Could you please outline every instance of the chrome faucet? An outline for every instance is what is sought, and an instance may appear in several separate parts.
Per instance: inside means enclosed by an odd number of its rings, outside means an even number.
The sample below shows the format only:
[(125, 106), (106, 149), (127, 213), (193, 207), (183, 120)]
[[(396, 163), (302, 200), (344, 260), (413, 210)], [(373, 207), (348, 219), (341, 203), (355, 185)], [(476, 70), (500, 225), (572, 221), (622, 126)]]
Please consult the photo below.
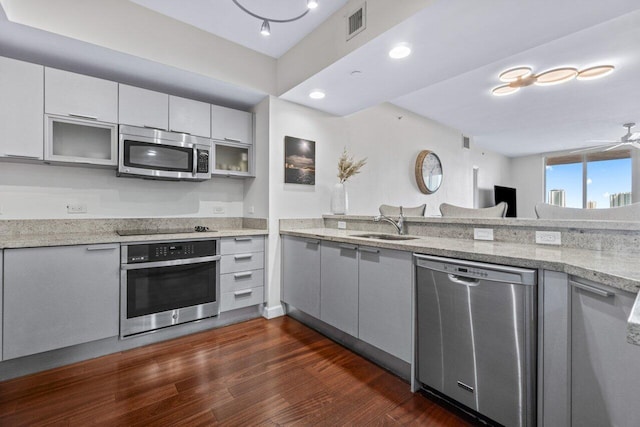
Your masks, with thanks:
[(400, 205), (400, 214), (398, 220), (396, 221), (389, 217), (385, 215), (380, 214), (380, 215), (374, 217), (374, 222), (378, 222), (382, 220), (387, 222), (393, 225), (397, 230), (399, 235), (403, 235), (404, 231), (403, 227), (404, 223), (403, 207)]

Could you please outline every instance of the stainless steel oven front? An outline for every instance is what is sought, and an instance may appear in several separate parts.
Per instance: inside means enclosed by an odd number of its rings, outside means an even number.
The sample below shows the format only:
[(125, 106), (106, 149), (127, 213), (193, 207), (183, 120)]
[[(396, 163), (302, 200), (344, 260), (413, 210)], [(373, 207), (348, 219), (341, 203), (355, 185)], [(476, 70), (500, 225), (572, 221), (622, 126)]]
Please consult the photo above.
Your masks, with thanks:
[(120, 337), (123, 338), (179, 324), (216, 316), (219, 312), (219, 268), (218, 239), (168, 242), (139, 243), (122, 245), (121, 256), (121, 295), (120, 318)]

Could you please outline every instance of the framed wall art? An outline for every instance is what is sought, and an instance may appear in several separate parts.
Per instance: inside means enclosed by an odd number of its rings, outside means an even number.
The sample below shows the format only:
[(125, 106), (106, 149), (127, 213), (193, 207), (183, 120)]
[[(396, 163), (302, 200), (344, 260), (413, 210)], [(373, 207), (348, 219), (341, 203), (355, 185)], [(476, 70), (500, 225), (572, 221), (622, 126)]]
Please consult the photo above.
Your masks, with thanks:
[(315, 141), (312, 141), (289, 136), (285, 136), (285, 140), (284, 178), (284, 182), (290, 184), (315, 185), (315, 168), (316, 164)]

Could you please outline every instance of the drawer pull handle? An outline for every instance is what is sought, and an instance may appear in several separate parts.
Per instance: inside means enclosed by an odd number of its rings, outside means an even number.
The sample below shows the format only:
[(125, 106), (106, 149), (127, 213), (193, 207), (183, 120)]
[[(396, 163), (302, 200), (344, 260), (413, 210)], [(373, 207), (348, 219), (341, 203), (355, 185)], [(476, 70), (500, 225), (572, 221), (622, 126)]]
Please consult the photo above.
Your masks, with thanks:
[(375, 254), (379, 253), (379, 249), (376, 249), (364, 247), (360, 247), (360, 251), (363, 252), (371, 253)]
[(358, 247), (356, 245), (340, 244), (339, 243), (339, 247), (342, 249), (351, 250), (357, 250)]
[(305, 239), (305, 243), (310, 244), (317, 245), (321, 242), (319, 240), (307, 239)]
[(111, 245), (95, 245), (91, 246), (87, 246), (86, 249), (88, 251), (95, 251), (110, 250), (114, 250), (118, 247), (117, 246)]
[(253, 255), (251, 254), (243, 254), (239, 255), (235, 255), (234, 258), (236, 260), (240, 260), (251, 259)]
[(250, 241), (253, 239), (250, 237), (237, 237), (236, 236), (235, 241), (239, 242), (244, 241)]
[(252, 293), (252, 289), (246, 289), (248, 290), (236, 291), (234, 292), (234, 296), (237, 297), (246, 296), (251, 294)]
[(79, 118), (91, 120), (98, 120), (98, 118), (97, 116), (85, 115), (86, 114), (69, 113), (69, 116), (77, 118)]
[(609, 297), (614, 296), (614, 293), (609, 291), (592, 286), (582, 283), (576, 281), (570, 280), (569, 283), (573, 286), (594, 294), (604, 297)]
[(235, 279), (238, 279), (250, 277), (252, 276), (252, 272), (244, 272), (240, 273), (235, 273), (234, 276)]

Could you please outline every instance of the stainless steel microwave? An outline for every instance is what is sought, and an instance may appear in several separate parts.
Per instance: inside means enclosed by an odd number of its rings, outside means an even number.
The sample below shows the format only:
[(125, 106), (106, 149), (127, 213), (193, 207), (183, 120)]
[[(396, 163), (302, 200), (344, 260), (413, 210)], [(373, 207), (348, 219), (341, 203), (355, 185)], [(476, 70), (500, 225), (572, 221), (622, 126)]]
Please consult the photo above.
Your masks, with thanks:
[(211, 179), (211, 150), (212, 144), (210, 139), (195, 136), (187, 134), (163, 131), (155, 129), (130, 126), (120, 126), (118, 149), (118, 176), (137, 176), (152, 179), (202, 181)]

